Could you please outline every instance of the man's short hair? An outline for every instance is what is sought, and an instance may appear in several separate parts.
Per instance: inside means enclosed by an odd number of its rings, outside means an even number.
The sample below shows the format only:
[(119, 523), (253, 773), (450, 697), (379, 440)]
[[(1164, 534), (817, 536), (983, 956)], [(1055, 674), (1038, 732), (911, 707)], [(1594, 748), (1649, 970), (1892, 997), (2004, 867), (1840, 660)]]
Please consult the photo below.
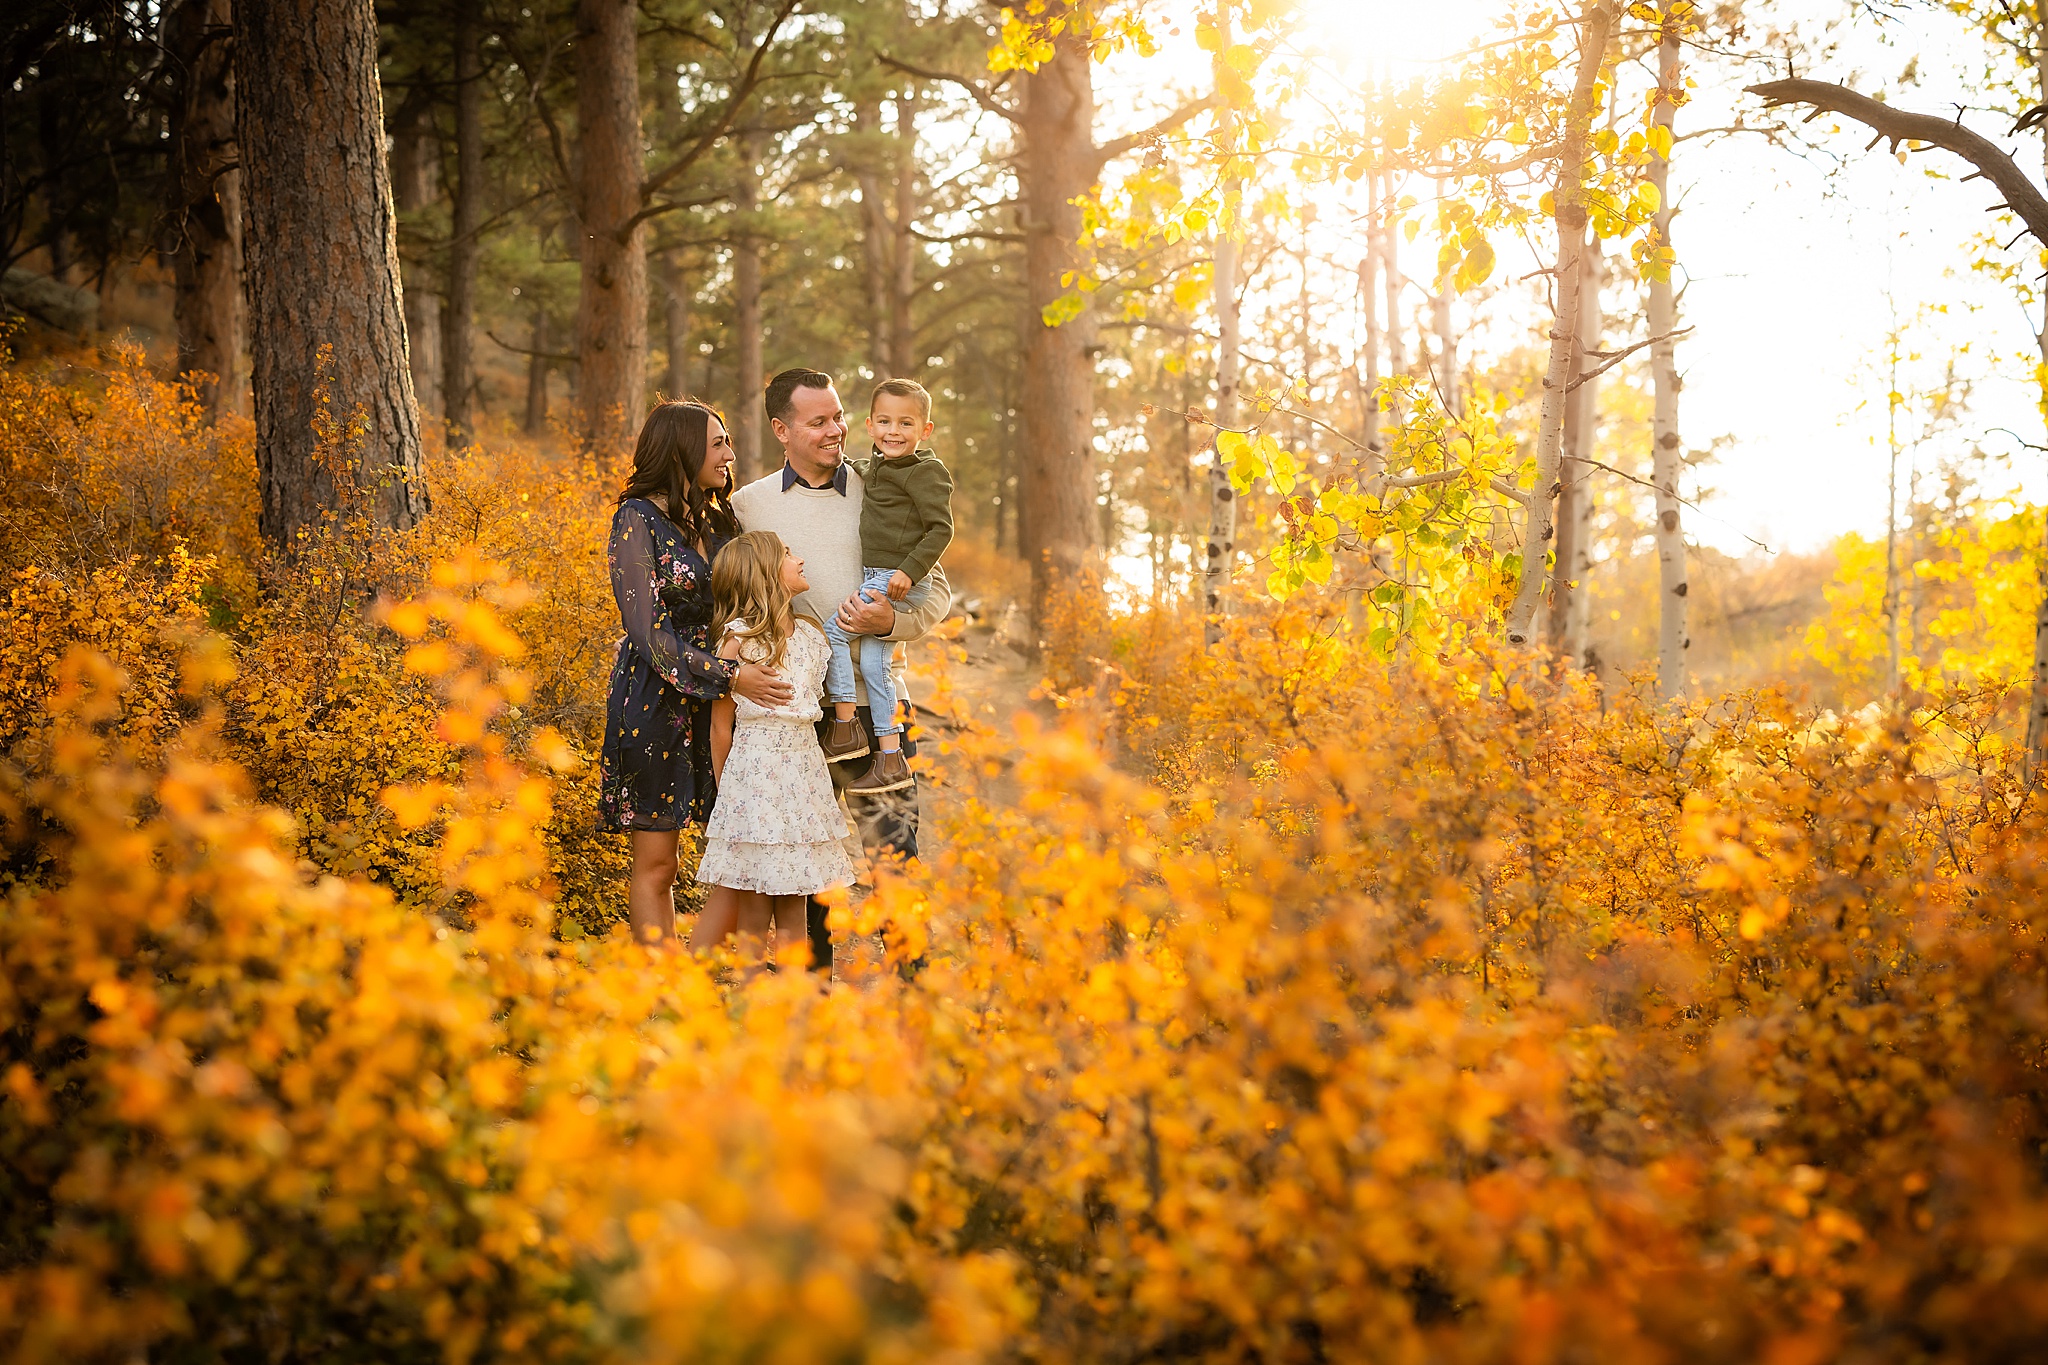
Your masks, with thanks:
[(926, 388), (914, 380), (902, 378), (890, 378), (880, 382), (875, 386), (870, 399), (871, 414), (875, 403), (882, 396), (913, 398), (920, 406), (923, 418), (927, 421), (931, 420), (932, 400)]
[(767, 384), (764, 397), (766, 414), (770, 420), (787, 420), (792, 410), (794, 392), (800, 388), (824, 389), (833, 387), (834, 381), (830, 375), (809, 368), (797, 367), (778, 372)]

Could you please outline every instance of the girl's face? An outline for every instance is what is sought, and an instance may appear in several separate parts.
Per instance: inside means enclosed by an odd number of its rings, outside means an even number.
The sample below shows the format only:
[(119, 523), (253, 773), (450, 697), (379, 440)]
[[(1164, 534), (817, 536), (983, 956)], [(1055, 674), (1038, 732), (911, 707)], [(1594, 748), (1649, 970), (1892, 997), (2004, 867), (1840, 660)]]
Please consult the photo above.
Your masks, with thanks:
[(805, 561), (794, 554), (793, 550), (785, 546), (780, 572), (783, 585), (793, 595), (807, 591), (809, 587), (805, 574)]
[(706, 489), (723, 489), (729, 487), (730, 471), (734, 456), (732, 443), (722, 423), (715, 418), (707, 418), (707, 451), (697, 479), (699, 486)]

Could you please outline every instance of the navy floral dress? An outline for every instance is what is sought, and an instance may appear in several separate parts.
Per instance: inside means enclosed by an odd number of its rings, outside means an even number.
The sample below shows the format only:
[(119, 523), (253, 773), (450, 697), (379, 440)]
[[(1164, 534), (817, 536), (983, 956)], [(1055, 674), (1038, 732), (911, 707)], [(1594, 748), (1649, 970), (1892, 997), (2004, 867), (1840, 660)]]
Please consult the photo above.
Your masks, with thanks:
[[(622, 502), (613, 518), (608, 554), (612, 582), (624, 629), (611, 675), (601, 762), (600, 819), (605, 830), (670, 831), (707, 820), (714, 798), (709, 739), (710, 703), (727, 694), (739, 665), (717, 658), (707, 639), (712, 610), (709, 561), (652, 502), (635, 498)], [(724, 536), (706, 545), (714, 557)]]

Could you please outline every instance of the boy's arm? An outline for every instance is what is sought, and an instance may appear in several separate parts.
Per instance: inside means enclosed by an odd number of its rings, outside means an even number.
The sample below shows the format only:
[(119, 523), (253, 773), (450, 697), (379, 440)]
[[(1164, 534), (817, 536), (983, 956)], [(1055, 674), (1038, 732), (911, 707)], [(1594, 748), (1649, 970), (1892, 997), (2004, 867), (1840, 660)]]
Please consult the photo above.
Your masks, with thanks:
[(954, 527), (950, 502), (953, 489), (951, 474), (942, 463), (935, 459), (919, 464), (909, 482), (909, 489), (915, 509), (925, 530), (918, 543), (897, 567), (912, 580), (921, 579), (931, 572), (953, 539)]

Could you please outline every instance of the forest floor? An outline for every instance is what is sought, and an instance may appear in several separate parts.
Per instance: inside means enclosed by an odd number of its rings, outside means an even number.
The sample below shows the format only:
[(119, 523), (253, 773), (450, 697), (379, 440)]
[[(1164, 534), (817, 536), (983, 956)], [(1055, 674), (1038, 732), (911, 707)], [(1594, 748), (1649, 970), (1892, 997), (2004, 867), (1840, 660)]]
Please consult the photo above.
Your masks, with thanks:
[[(920, 850), (928, 860), (940, 850), (943, 830), (953, 824), (971, 786), (1000, 800), (1007, 782), (1005, 775), (971, 777), (957, 741), (973, 730), (992, 731), (1000, 736), (1013, 736), (1018, 715), (1027, 711), (1048, 720), (1056, 710), (1040, 693), (1040, 670), (1020, 647), (1023, 629), (1020, 608), (1013, 605), (991, 618), (950, 617), (931, 637), (911, 647), (907, 679), (916, 704), (919, 747)], [(881, 967), (882, 949), (879, 939), (863, 936), (838, 944), (834, 975), (843, 980), (873, 979)]]

